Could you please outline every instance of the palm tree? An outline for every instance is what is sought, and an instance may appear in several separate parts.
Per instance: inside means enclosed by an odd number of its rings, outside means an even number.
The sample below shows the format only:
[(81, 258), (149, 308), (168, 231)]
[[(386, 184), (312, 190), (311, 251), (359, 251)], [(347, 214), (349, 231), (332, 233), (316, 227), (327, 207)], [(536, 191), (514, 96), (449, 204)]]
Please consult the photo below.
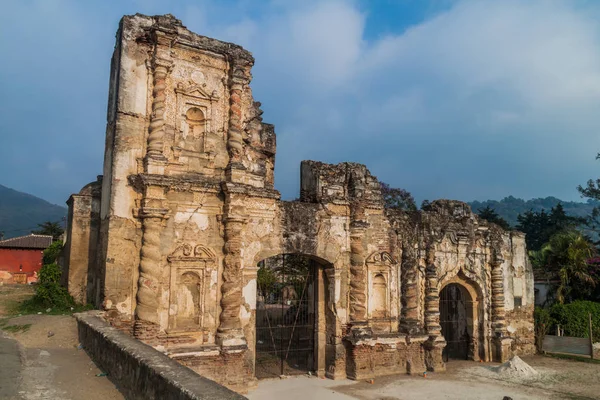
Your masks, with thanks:
[(556, 298), (559, 303), (563, 304), (572, 291), (575, 281), (595, 287), (595, 281), (591, 275), (589, 269), (588, 260), (594, 256), (594, 249), (591, 243), (580, 233), (576, 231), (565, 231), (553, 235), (547, 243), (543, 245), (540, 251), (534, 259), (534, 263), (543, 264), (545, 268), (556, 273), (560, 281), (556, 293)]

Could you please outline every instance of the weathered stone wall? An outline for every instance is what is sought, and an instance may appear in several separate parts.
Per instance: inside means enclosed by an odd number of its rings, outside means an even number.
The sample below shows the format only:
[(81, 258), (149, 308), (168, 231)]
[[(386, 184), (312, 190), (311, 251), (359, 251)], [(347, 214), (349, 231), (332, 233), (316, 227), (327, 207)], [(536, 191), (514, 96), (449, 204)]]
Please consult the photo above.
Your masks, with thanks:
[(89, 355), (117, 386), (127, 399), (187, 399), (191, 400), (214, 399), (244, 399), (246, 398), (210, 380), (196, 374), (149, 346), (138, 341), (110, 326), (98, 312), (76, 313), (80, 343)]
[[(360, 378), (390, 373), (445, 369), (441, 354), (446, 344), (440, 324), (439, 294), (448, 283), (459, 284), (470, 306), (465, 324), (469, 337), (469, 357), (475, 360), (504, 360), (514, 352), (522, 354), (532, 352), (532, 327), (533, 281), (522, 234), (502, 231), (499, 227), (478, 219), (464, 202), (437, 200), (417, 213), (385, 209), (379, 182), (364, 165), (354, 163), (328, 164), (305, 160), (301, 166), (300, 201), (283, 202), (273, 186), (275, 139), (274, 126), (262, 122), (260, 104), (253, 100), (250, 86), (253, 57), (241, 47), (194, 34), (171, 15), (151, 17), (136, 15), (122, 18), (112, 64), (98, 240), (88, 258), (89, 298), (104, 309), (114, 326), (165, 352), (182, 363), (237, 390), (253, 385), (258, 262), (279, 254), (303, 254), (319, 262), (315, 371), (330, 378)], [(74, 212), (70, 230), (84, 223), (85, 215)], [(81, 243), (69, 242), (71, 254), (85, 253)], [(224, 365), (234, 365), (235, 373), (227, 376), (220, 373)]]
[(67, 203), (69, 208), (67, 234), (64, 256), (62, 260), (65, 268), (63, 275), (63, 283), (67, 288), (69, 292), (78, 303), (85, 304), (92, 300), (92, 295), (96, 282), (95, 254), (99, 251), (97, 247), (100, 224), (100, 212), (102, 177), (98, 176), (98, 180), (87, 185), (77, 194), (72, 194)]

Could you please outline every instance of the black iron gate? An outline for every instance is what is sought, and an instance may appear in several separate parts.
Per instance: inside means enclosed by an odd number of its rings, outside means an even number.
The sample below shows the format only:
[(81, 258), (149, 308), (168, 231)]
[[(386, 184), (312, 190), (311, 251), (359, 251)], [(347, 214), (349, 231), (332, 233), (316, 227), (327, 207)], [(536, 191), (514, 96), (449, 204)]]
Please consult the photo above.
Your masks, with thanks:
[(472, 302), (464, 296), (458, 284), (449, 284), (440, 292), (440, 323), (443, 335), (447, 343), (443, 353), (444, 362), (450, 359), (468, 359), (469, 351), (471, 340), (469, 333), (468, 312), (472, 306)]
[(285, 375), (302, 374), (313, 370), (315, 309), (314, 282), (315, 267), (313, 261), (303, 256), (289, 254), (285, 254), (262, 261), (259, 265), (257, 281), (256, 338), (256, 377), (260, 379)]

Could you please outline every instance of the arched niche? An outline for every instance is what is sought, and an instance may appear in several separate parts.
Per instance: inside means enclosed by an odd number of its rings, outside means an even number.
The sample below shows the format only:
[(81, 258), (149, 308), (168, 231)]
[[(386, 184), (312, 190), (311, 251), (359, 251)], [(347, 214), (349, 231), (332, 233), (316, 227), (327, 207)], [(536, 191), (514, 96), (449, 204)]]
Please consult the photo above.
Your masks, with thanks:
[(206, 330), (205, 321), (207, 310), (215, 308), (217, 304), (207, 304), (212, 296), (209, 292), (211, 280), (211, 273), (217, 268), (216, 256), (213, 250), (202, 245), (182, 244), (168, 258), (170, 272), (169, 317), (167, 333), (174, 334), (185, 332), (195, 332), (197, 337), (201, 339)]
[(393, 319), (397, 317), (398, 292), (397, 262), (388, 252), (375, 252), (366, 258), (368, 302), (368, 317), (371, 321), (371, 325), (375, 330), (384, 331), (393, 331), (398, 323), (393, 323)]

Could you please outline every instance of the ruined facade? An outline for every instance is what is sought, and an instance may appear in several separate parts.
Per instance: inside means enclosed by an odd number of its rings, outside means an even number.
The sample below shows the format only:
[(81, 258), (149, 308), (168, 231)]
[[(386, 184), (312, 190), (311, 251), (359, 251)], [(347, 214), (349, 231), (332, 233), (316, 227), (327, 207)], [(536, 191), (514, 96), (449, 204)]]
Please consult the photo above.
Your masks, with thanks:
[[(414, 214), (385, 208), (378, 180), (362, 165), (347, 162), (335, 166), (306, 160), (301, 166), (300, 201), (283, 202), (274, 187), (275, 136), (273, 126), (262, 122), (260, 104), (254, 101), (250, 87), (253, 56), (239, 46), (193, 34), (171, 15), (151, 17), (136, 15), (122, 18), (112, 61), (103, 177), (71, 197), (65, 269), (70, 292), (79, 300), (102, 308), (110, 322), (201, 374), (240, 391), (255, 381), (257, 276), (259, 262), (279, 254), (300, 254), (316, 261), (314, 354), (310, 368), (323, 377), (360, 379), (385, 374), (444, 370), (446, 343), (440, 318), (441, 295), (450, 284), (461, 305), (460, 330), (470, 359), (503, 361), (513, 354), (533, 353), (533, 278), (526, 254), (524, 234), (505, 231), (476, 217), (465, 203), (440, 199)], [(455, 309), (458, 300), (448, 297)]]

